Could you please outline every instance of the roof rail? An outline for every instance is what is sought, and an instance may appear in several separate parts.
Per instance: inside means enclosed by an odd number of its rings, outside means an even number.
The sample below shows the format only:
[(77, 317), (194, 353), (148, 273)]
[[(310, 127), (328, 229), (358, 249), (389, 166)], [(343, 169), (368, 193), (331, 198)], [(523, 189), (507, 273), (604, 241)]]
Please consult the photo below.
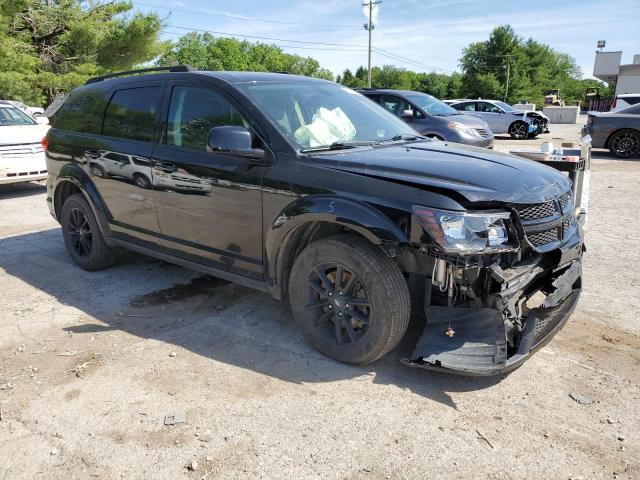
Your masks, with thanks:
[(167, 72), (187, 72), (194, 71), (193, 67), (189, 65), (174, 65), (176, 66), (156, 67), (148, 68), (125, 71), (108, 74), (91, 78), (86, 81), (85, 85), (91, 84), (111, 78), (135, 74), (166, 71)]

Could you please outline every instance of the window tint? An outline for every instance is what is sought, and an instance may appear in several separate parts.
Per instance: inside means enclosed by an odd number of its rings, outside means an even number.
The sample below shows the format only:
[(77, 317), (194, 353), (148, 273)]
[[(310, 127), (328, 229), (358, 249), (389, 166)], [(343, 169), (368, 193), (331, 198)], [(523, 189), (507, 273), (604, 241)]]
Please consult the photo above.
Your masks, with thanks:
[(394, 96), (390, 95), (382, 95), (380, 103), (385, 109), (397, 116), (400, 117), (404, 110), (413, 110), (412, 105), (399, 97)]
[(485, 102), (478, 102), (477, 105), (477, 111), (481, 112), (492, 113), (500, 113), (501, 109), (498, 107), (492, 104)]
[(152, 141), (155, 127), (155, 117), (161, 91), (160, 87), (143, 87), (115, 91), (106, 110), (102, 134), (109, 136), (144, 141)]
[(105, 154), (104, 153), (104, 158), (118, 162), (122, 163), (127, 164), (129, 163), (129, 159), (128, 156), (114, 152), (109, 152)]
[(465, 103), (461, 103), (452, 105), (453, 108), (460, 111), (476, 111), (475, 102), (463, 102)]
[(192, 148), (202, 150), (206, 150), (210, 129), (219, 126), (233, 125), (249, 127), (249, 125), (229, 102), (223, 97), (210, 89), (194, 87), (175, 87), (172, 93), (167, 126), (167, 144), (172, 145)]
[(100, 134), (103, 116), (106, 105), (105, 93), (93, 91), (91, 92), (80, 92), (79, 94), (73, 95), (65, 102), (55, 114), (52, 123), (53, 127), (58, 129), (86, 133)]

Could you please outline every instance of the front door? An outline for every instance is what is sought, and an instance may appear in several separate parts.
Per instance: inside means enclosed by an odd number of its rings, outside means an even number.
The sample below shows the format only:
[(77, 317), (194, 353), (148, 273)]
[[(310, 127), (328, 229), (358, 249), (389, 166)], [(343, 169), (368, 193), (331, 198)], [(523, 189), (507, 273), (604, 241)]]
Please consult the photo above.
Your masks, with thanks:
[(241, 114), (232, 101), (209, 85), (173, 83), (170, 87), (170, 100), (167, 114), (165, 138), (153, 153), (153, 183), (161, 235), (160, 243), (174, 254), (185, 258), (256, 278), (262, 278), (262, 193), (261, 182), (264, 166), (253, 163), (250, 159), (206, 151), (210, 128), (226, 125), (239, 125), (251, 128), (246, 116)]
[(479, 115), (483, 120), (487, 122), (494, 133), (503, 133), (507, 131), (507, 126), (505, 124), (505, 116), (503, 111), (499, 107), (488, 102), (478, 101), (476, 108)]

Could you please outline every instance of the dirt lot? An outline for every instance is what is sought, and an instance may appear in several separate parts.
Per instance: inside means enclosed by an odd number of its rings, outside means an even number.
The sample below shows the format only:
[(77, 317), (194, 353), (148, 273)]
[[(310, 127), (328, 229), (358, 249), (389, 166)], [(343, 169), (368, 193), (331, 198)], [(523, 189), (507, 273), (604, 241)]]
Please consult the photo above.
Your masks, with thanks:
[[(198, 276), (194, 272), (127, 253), (114, 268), (93, 274), (74, 268), (64, 249), (59, 227), (49, 216), (42, 185), (0, 188), (0, 479), (334, 478), (349, 479), (416, 478), (561, 479), (640, 478), (640, 297), (639, 248), (640, 161), (620, 162), (599, 153), (593, 165), (584, 295), (571, 321), (554, 341), (508, 377), (491, 379), (457, 377), (410, 369), (399, 364), (400, 357), (411, 349), (415, 335), (381, 361), (364, 368), (347, 366), (325, 358), (305, 344), (293, 324), (287, 305), (245, 288)], [(577, 140), (578, 126), (554, 126), (551, 136)], [(184, 416), (184, 423), (165, 425), (165, 416)], [(497, 149), (508, 150), (515, 142), (498, 138)]]

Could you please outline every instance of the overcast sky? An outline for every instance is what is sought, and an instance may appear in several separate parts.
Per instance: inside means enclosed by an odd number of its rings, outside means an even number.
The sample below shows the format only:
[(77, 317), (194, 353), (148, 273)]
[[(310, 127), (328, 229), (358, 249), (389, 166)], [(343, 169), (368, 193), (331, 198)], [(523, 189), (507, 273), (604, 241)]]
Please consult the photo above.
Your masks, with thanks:
[[(377, 8), (373, 44), (379, 51), (373, 54), (373, 65), (391, 64), (417, 71), (440, 71), (448, 73), (457, 69), (462, 49), (470, 43), (485, 40), (496, 25), (509, 24), (521, 35), (534, 38), (574, 57), (582, 69), (584, 77), (591, 77), (597, 40), (607, 40), (607, 50), (623, 50), (622, 63), (631, 63), (633, 54), (640, 52), (640, 0), (593, 1), (589, 0), (522, 1), (420, 0), (384, 0)], [(319, 0), (315, 1), (271, 0), (202, 1), (192, 0), (133, 0), (136, 7), (144, 11), (156, 11), (167, 18), (167, 26), (162, 34), (163, 38), (175, 38), (193, 28), (256, 37), (270, 37), (279, 40), (259, 40), (281, 46), (285, 51), (315, 58), (325, 67), (337, 74), (348, 68), (354, 70), (360, 65), (366, 65), (367, 33), (362, 26), (366, 20), (361, 0)], [(259, 38), (237, 37), (255, 41)], [(325, 44), (291, 42), (316, 42)]]

